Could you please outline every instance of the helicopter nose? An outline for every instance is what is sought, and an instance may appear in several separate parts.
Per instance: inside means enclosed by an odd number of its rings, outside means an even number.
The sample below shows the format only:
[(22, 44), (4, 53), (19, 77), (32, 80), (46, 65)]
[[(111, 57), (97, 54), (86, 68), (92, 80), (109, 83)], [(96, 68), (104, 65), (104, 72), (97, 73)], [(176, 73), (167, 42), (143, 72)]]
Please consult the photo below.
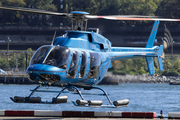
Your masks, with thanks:
[(62, 71), (62, 69), (54, 66), (41, 64), (33, 64), (35, 65), (30, 65), (27, 69), (27, 71), (48, 71), (53, 72)]
[(60, 82), (60, 73), (63, 73), (64, 69), (63, 69), (53, 66), (41, 64), (33, 64), (35, 65), (31, 65), (27, 68), (26, 72), (28, 77), (31, 81), (35, 81), (38, 82), (36, 81), (49, 82)]

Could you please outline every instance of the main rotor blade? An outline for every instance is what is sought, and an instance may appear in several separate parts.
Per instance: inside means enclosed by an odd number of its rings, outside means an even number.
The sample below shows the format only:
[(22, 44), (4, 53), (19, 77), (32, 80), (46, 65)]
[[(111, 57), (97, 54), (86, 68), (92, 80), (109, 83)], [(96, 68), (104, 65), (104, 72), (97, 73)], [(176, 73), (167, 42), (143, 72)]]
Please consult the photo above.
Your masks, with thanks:
[(136, 15), (110, 15), (104, 16), (90, 15), (86, 15), (86, 18), (91, 19), (102, 18), (106, 17), (110, 17), (115, 18), (113, 17), (120, 18), (118, 17), (123, 18), (125, 18), (123, 17), (128, 18), (156, 18), (159, 16), (150, 16)]
[(153, 16), (141, 16), (137, 15), (123, 16), (124, 15), (120, 16), (98, 16), (86, 15), (85, 17), (88, 19), (97, 19), (101, 18), (102, 19), (117, 20), (133, 20), (138, 21), (142, 20), (147, 21), (180, 21), (180, 19), (173, 19), (161, 18), (157, 18)]
[[(82, 15), (80, 16), (84, 16), (80, 19), (97, 19), (101, 18), (102, 19), (117, 20), (133, 20), (137, 21), (141, 20), (150, 21), (180, 21), (180, 19), (175, 19), (161, 18), (157, 18), (157, 16), (149, 16), (133, 15), (118, 15), (104, 16), (88, 15), (83, 15), (85, 14)], [(34, 9), (30, 8), (14, 7), (0, 7), (0, 9), (8, 10), (19, 11), (33, 13), (35, 13), (49, 15), (64, 16), (68, 17), (73, 18), (73, 12), (72, 14), (64, 13), (53, 12), (42, 10)], [(79, 16), (78, 17), (79, 19)]]
[(48, 11), (35, 9), (29, 8), (15, 7), (0, 7), (0, 9), (8, 10), (19, 11), (33, 13), (43, 14), (50, 15), (63, 16), (67, 16), (70, 14), (64, 13), (52, 12)]

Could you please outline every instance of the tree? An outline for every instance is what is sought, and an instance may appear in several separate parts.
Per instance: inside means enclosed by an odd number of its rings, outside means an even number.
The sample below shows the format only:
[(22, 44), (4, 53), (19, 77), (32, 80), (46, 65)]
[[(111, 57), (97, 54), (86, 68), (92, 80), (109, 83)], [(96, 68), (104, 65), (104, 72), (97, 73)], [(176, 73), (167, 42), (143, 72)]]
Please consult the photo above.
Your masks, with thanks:
[[(53, 0), (37, 0), (39, 1), (35, 0), (0, 0), (0, 5), (5, 6), (10, 6), (25, 7), (25, 6), (29, 8), (34, 8), (44, 10), (53, 11), (57, 11), (56, 5), (53, 4)], [(38, 15), (36, 14), (22, 12), (16, 11), (0, 10), (0, 17), (4, 19), (1, 20), (2, 24), (3, 22), (7, 24), (7, 23), (11, 23), (11, 24), (15, 23), (16, 24), (20, 23), (22, 24), (21, 18), (23, 17), (26, 20), (24, 21), (28, 21), (27, 23), (30, 25), (38, 25), (37, 21), (39, 18), (39, 13)], [(42, 18), (41, 23), (44, 23), (45, 26), (45, 24), (50, 17), (51, 16), (47, 16), (43, 15)]]
[(29, 7), (42, 10), (55, 11), (57, 11), (57, 9), (55, 5), (51, 3), (53, 3), (53, 0), (24, 0), (27, 6), (28, 7)]
[(26, 60), (27, 63), (26, 64), (28, 65), (30, 61), (30, 59), (31, 59), (34, 52), (32, 49), (33, 48), (28, 48), (27, 51), (26, 55), (27, 53), (27, 59), (26, 57), (27, 61)]
[[(158, 16), (161, 16), (165, 18), (174, 18), (179, 19), (180, 17), (180, 6), (179, 8), (180, 4), (180, 1), (178, 0), (162, 0), (162, 1), (158, 7), (158, 8), (155, 13), (157, 17)], [(166, 26), (167, 24), (172, 26), (176, 26), (180, 25), (180, 23), (178, 22), (166, 22)]]
[(0, 59), (0, 68), (3, 69), (6, 67), (6, 60), (4, 59)]
[(23, 7), (27, 4), (23, 1), (25, 0), (0, 0), (1, 4), (4, 6), (12, 6)]
[(121, 69), (120, 68), (122, 64), (122, 62), (120, 61), (112, 61), (112, 66), (114, 69), (115, 70)]
[[(45, 10), (50, 11), (57, 11), (57, 9), (56, 5), (53, 4), (53, 0), (24, 0), (26, 4), (26, 8), (27, 7), (35, 9)], [(25, 21), (28, 21), (28, 24), (31, 26), (36, 25), (34, 26), (43, 25), (47, 25), (47, 20), (52, 16), (37, 14), (27, 13), (23, 13), (25, 17)]]
[(171, 64), (170, 60), (166, 58), (164, 61), (163, 66), (165, 71), (166, 70), (171, 69)]
[(179, 8), (180, 4), (180, 1), (178, 0), (162, 0), (162, 2), (160, 3), (156, 12), (156, 15), (158, 15), (169, 18), (179, 18), (180, 16), (180, 6)]
[(173, 69), (178, 70), (180, 67), (180, 60), (179, 59), (174, 63), (173, 68)]
[(141, 68), (138, 72), (140, 75), (145, 74), (146, 71), (145, 71), (143, 67), (141, 67)]
[[(20, 17), (20, 13), (15, 11), (1, 10), (0, 11), (0, 17), (4, 19), (1, 20), (1, 22), (9, 23), (13, 24), (11, 23), (16, 22), (18, 21)], [(27, 4), (23, 1), (25, 0), (0, 0), (0, 5), (3, 6), (15, 6), (22, 7), (26, 5)]]
[[(156, 15), (154, 14), (157, 8), (158, 8), (158, 4), (160, 4), (160, 0), (122, 0), (118, 3), (121, 3), (119, 4), (120, 8), (119, 6), (119, 11), (118, 11), (120, 15), (140, 15), (152, 16)], [(138, 23), (141, 23), (142, 25), (142, 21), (125, 21), (126, 24), (130, 25), (134, 25)]]

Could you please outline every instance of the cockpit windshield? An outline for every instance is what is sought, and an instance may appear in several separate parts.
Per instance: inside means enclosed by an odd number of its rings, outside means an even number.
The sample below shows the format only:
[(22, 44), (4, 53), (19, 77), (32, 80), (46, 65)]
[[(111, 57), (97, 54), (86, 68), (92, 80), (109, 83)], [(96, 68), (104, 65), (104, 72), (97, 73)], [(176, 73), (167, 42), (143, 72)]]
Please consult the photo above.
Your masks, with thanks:
[(33, 56), (31, 60), (30, 65), (33, 64), (37, 64), (42, 63), (43, 58), (44, 58), (46, 53), (49, 49), (51, 46), (43, 46), (39, 48)]
[(51, 49), (43, 63), (49, 65), (55, 66), (60, 68), (65, 69), (67, 68), (68, 61), (70, 56), (70, 50), (67, 48), (65, 47), (55, 46), (52, 48)]
[[(69, 49), (65, 47), (55, 46), (50, 49), (51, 46), (43, 46), (39, 48), (32, 58), (31, 62), (29, 63), (32, 64), (38, 64), (40, 63), (54, 66), (64, 69), (68, 68), (67, 67), (68, 62), (70, 55), (70, 51)], [(48, 51), (49, 49), (49, 53)]]

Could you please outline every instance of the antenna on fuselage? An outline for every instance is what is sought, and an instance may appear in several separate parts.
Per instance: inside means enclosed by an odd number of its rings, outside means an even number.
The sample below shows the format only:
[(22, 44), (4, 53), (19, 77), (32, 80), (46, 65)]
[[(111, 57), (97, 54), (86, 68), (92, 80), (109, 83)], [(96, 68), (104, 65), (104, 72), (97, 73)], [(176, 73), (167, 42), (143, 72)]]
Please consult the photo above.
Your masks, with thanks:
[(53, 37), (53, 39), (51, 45), (52, 47), (53, 45), (53, 44), (56, 34), (56, 30)]

